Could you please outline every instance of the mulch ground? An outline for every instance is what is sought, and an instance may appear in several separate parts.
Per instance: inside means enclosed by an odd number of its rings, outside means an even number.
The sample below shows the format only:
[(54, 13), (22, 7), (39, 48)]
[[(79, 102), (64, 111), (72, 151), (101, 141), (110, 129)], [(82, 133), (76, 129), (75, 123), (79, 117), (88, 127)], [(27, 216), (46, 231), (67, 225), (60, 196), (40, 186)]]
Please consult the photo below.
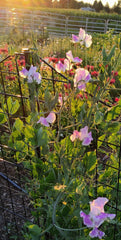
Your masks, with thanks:
[[(23, 192), (6, 179), (4, 179), (0, 174), (0, 240), (21, 239), (22, 239), (22, 237), (20, 233), (23, 227), (24, 223), (28, 220), (33, 222), (33, 217), (31, 214), (32, 207), (30, 201), (30, 200), (27, 194)], [(26, 169), (24, 169), (22, 165), (18, 168), (16, 164), (11, 163), (2, 159), (0, 159), (0, 172), (6, 176), (15, 183), (22, 188), (25, 189), (25, 176), (27, 176), (28, 172)], [(17, 235), (17, 238), (13, 237)]]

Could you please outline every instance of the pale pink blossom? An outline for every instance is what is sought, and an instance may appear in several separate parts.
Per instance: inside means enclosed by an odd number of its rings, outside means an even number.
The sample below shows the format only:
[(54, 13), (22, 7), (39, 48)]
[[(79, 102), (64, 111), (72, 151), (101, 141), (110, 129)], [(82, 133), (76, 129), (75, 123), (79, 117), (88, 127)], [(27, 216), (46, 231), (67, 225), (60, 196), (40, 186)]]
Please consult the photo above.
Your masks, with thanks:
[(36, 72), (37, 68), (36, 66), (31, 65), (30, 69), (28, 70), (25, 68), (22, 69), (19, 73), (21, 77), (26, 78), (28, 79), (28, 83), (31, 83), (35, 81), (36, 82), (39, 84), (41, 83), (41, 80), (42, 78), (39, 72)]
[(74, 130), (72, 136), (71, 134), (70, 138), (73, 143), (75, 140), (75, 139), (79, 139), (80, 135), (80, 134), (81, 133), (76, 130)]
[(79, 33), (79, 40), (85, 41), (83, 40), (85, 40), (85, 36), (86, 34), (84, 29), (80, 28)]
[(51, 125), (48, 123), (52, 123), (51, 124), (55, 122), (56, 118), (56, 117), (55, 113), (51, 112), (50, 113), (46, 118), (42, 117), (41, 116), (37, 123), (41, 123), (43, 125), (47, 127), (48, 127)]
[(71, 50), (67, 52), (66, 55), (67, 59), (71, 62), (78, 63), (82, 63), (82, 59), (78, 58), (80, 57), (76, 57), (74, 58), (72, 54), (72, 51)]
[(83, 68), (78, 68), (77, 70), (76, 68), (74, 79), (74, 87), (78, 87), (80, 91), (81, 90), (84, 90), (86, 87), (86, 83), (89, 82), (90, 78), (91, 80), (91, 76), (89, 72), (87, 72), (89, 71)]
[(91, 45), (92, 43), (92, 36), (87, 34), (86, 33), (84, 29), (80, 28), (79, 33), (79, 35), (77, 36), (72, 34), (72, 42), (75, 43), (79, 42), (81, 45), (85, 45), (88, 49)]
[(55, 63), (55, 68), (58, 73), (65, 72), (66, 68), (66, 67), (60, 60), (56, 65)]
[(69, 71), (71, 70), (73, 66), (72, 65), (68, 59), (64, 59), (64, 65), (66, 70)]
[(84, 42), (85, 46), (88, 48), (91, 46), (92, 42), (92, 36), (87, 34), (86, 34)]

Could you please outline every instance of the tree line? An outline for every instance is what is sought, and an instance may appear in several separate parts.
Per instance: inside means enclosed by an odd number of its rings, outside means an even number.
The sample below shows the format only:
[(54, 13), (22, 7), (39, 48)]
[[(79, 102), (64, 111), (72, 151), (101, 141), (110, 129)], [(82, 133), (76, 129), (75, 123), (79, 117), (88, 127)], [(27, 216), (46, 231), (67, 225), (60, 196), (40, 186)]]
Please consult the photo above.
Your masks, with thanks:
[[(99, 1), (95, 0), (93, 4), (85, 3), (82, 1), (78, 2), (75, 0), (21, 0), (21, 8), (22, 6), (39, 7), (56, 8), (76, 9), (80, 9), (84, 7), (90, 7), (94, 9), (95, 9), (96, 12), (105, 12), (110, 13), (115, 12), (113, 13), (121, 14), (121, 0), (119, 0), (117, 4), (115, 2), (115, 5), (111, 8), (110, 8), (108, 3), (104, 6), (101, 0)], [(20, 5), (20, 1), (11, 0), (3, 0), (5, 1), (1, 2), (1, 6), (7, 6), (12, 5), (10, 6), (17, 7), (15, 6)]]

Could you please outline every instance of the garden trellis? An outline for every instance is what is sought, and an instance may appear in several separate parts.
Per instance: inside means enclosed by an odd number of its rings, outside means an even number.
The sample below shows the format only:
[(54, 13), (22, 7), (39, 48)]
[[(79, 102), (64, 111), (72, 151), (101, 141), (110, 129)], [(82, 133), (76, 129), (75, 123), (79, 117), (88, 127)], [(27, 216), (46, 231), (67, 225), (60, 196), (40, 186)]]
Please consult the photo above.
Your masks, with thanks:
[[(24, 89), (24, 82), (21, 78), (19, 72), (18, 60), (25, 60), (27, 66), (30, 66), (31, 58), (32, 54), (26, 49), (24, 49), (24, 53), (12, 55), (7, 57), (0, 62), (0, 77), (1, 85), (0, 90), (1, 102), (1, 106), (4, 105), (4, 111), (0, 111), (1, 122), (4, 122), (0, 127), (1, 137), (0, 141), (1, 157), (0, 161), (1, 169), (0, 176), (1, 182), (0, 186), (1, 216), (1, 232), (2, 240), (11, 238), (9, 237), (16, 235), (18, 240), (23, 238), (20, 235), (20, 231), (24, 223), (28, 221), (32, 223), (37, 223), (40, 227), (41, 223), (40, 216), (38, 215), (35, 221), (30, 211), (36, 211), (31, 204), (32, 196), (29, 196), (25, 187), (28, 182), (27, 178), (33, 179), (33, 174), (31, 171), (31, 157), (28, 152), (27, 160), (30, 164), (30, 168), (17, 160), (25, 155), (21, 146), (16, 146), (16, 148), (10, 147), (11, 143), (7, 144), (6, 136), (11, 134), (12, 128), (18, 116), (25, 124), (28, 114), (32, 111), (33, 107), (31, 99), (31, 90), (28, 88)], [(121, 169), (120, 165), (121, 161), (121, 144), (120, 137), (117, 137), (117, 142), (113, 142), (113, 138), (108, 141), (105, 140), (105, 134), (102, 129), (102, 138), (95, 136), (95, 143), (92, 150), (96, 152), (96, 156), (97, 160), (95, 168), (95, 175), (93, 181), (88, 185), (94, 184), (93, 198), (98, 197), (103, 190), (110, 201), (109, 207), (111, 211), (120, 217), (121, 212), (120, 205), (121, 194), (120, 185), (121, 178), (120, 173)], [(42, 79), (44, 87), (52, 88), (53, 96), (56, 96), (56, 91), (62, 84), (62, 94), (64, 94), (63, 85), (64, 83), (68, 83), (72, 84), (71, 80), (62, 74), (56, 72), (55, 68), (43, 59), (40, 56), (39, 58), (49, 69), (51, 77), (43, 77)], [(120, 239), (120, 225), (116, 221), (113, 225), (114, 230), (113, 233), (112, 240)], [(35, 104), (34, 112), (38, 114), (40, 109), (39, 104), (44, 104), (43, 95), (40, 94), (42, 98), (34, 98), (36, 105)], [(117, 118), (113, 119), (114, 126), (110, 125), (110, 132), (116, 128), (115, 123), (120, 120), (120, 113), (117, 111)], [(11, 60), (13, 67), (12, 71), (8, 68), (6, 71), (6, 61), (9, 65)], [(111, 105), (99, 99), (99, 103), (107, 107), (111, 107)], [(84, 191), (85, 185), (80, 185), (76, 192)], [(61, 232), (65, 230), (60, 226), (60, 230), (52, 220), (52, 227), (58, 228)], [(112, 153), (117, 151), (117, 158), (113, 160)], [(4, 121), (4, 112), (7, 116), (8, 126)], [(38, 154), (38, 158), (40, 158), (40, 154), (37, 147), (33, 150)], [(50, 144), (50, 152), (53, 147), (53, 141)], [(36, 58), (36, 62), (38, 60), (35, 53), (33, 60)], [(94, 95), (89, 96), (94, 99)], [(109, 119), (113, 116), (113, 112), (111, 116)], [(30, 147), (28, 143), (28, 150)], [(67, 159), (68, 157), (68, 151), (67, 153)], [(115, 182), (111, 181), (115, 179)], [(113, 198), (111, 197), (113, 192)], [(86, 92), (87, 96), (88, 92)], [(32, 191), (36, 191), (36, 189)], [(91, 155), (90, 160), (91, 162)]]

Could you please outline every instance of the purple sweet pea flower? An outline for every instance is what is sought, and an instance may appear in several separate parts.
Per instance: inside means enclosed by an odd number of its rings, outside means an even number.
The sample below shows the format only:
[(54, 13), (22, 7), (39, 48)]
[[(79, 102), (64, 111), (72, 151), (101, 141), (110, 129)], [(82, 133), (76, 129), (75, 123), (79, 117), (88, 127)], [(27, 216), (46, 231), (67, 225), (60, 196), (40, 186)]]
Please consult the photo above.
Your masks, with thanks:
[(79, 36), (77, 36), (73, 34), (72, 35), (72, 42), (74, 43), (79, 42)]
[(28, 79), (28, 83), (32, 83), (34, 81), (38, 83), (39, 85), (41, 82), (41, 80), (42, 78), (39, 72), (36, 72), (37, 68), (36, 66), (31, 65), (30, 69), (28, 70), (25, 68), (21, 69), (23, 70), (19, 72), (21, 77), (26, 78)]
[(90, 228), (91, 227), (93, 227), (93, 223), (91, 219), (90, 215), (85, 214), (82, 210), (80, 213), (80, 217), (84, 218), (83, 219), (83, 222), (86, 226)]
[(81, 142), (82, 140), (82, 145), (87, 146), (90, 144), (93, 139), (92, 137), (92, 133), (90, 131), (88, 134), (88, 126), (86, 126), (80, 130), (80, 134), (81, 132), (80, 137)]
[(49, 123), (54, 123), (56, 119), (56, 117), (55, 113), (51, 112), (46, 118), (42, 117), (41, 116), (37, 123), (41, 123), (43, 125), (47, 127), (51, 126), (50, 125)]
[(116, 215), (114, 214), (109, 214), (104, 212), (104, 206), (108, 201), (108, 199), (106, 198), (100, 197), (90, 202), (90, 213), (88, 215), (86, 214), (82, 211), (80, 213), (80, 217), (84, 218), (83, 219), (83, 223), (89, 228), (93, 228), (93, 229), (89, 234), (89, 235), (91, 238), (98, 237), (100, 239), (106, 234), (98, 229), (98, 228), (105, 220), (110, 219), (110, 220), (114, 219)]

